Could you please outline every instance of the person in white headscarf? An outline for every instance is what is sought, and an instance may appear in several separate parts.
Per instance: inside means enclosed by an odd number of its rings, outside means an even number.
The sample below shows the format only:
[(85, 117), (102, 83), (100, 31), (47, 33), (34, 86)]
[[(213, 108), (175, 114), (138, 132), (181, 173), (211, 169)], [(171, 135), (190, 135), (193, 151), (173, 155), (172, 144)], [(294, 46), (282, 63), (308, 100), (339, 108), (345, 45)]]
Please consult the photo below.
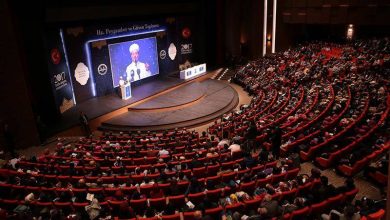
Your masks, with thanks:
[(99, 215), (100, 214), (101, 206), (99, 204), (98, 200), (95, 198), (93, 198), (90, 205), (86, 206), (85, 207), (86, 212), (87, 212), (90, 219), (92, 220), (96, 219)]
[(127, 66), (126, 71), (127, 75), (126, 79), (131, 82), (139, 80), (148, 77), (152, 75), (149, 69), (149, 64), (145, 63), (139, 61), (139, 52), (140, 48), (138, 44), (135, 43), (130, 46), (129, 50), (131, 57), (132, 61), (130, 65)]

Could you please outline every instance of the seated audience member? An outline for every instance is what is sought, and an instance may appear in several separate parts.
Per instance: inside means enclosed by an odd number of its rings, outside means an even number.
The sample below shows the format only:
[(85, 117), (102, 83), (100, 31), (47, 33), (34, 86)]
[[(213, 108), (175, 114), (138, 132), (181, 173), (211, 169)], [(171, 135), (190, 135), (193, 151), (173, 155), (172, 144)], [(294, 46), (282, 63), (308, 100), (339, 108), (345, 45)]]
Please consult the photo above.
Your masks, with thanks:
[(278, 202), (278, 201), (272, 199), (272, 197), (270, 194), (266, 194), (261, 204), (260, 203), (260, 208), (258, 208), (258, 212), (262, 218), (271, 218), (279, 216), (281, 213), (281, 208)]
[(345, 180), (344, 185), (341, 186), (336, 189), (337, 192), (340, 193), (344, 193), (355, 189), (356, 188), (353, 178), (350, 177)]
[(234, 141), (233, 140), (232, 145), (230, 145), (228, 149), (229, 149), (232, 155), (233, 155), (233, 152), (236, 152), (241, 151), (241, 148), (239, 144), (236, 144), (238, 143)]
[(328, 214), (322, 214), (321, 216), (323, 220), (330, 220), (334, 219), (347, 220), (360, 220), (361, 218), (360, 214), (359, 214), (356, 209), (353, 205), (349, 205), (345, 207), (343, 212), (341, 213), (334, 209), (330, 211), (331, 212), (327, 215)]
[(336, 189), (333, 185), (328, 183), (328, 178), (325, 176), (321, 176), (320, 179), (320, 184), (314, 188), (312, 190), (314, 202), (320, 202), (336, 194)]

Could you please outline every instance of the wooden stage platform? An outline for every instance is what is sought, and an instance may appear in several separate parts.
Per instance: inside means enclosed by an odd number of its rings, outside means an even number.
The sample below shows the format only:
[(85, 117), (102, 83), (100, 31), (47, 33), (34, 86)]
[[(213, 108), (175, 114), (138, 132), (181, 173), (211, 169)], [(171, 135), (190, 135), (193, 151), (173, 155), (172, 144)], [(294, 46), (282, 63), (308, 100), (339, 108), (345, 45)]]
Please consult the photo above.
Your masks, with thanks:
[(145, 101), (129, 107), (127, 112), (124, 113), (103, 122), (99, 129), (104, 130), (115, 130), (119, 131), (140, 130), (148, 130), (152, 131), (170, 129), (178, 127), (189, 127), (207, 122), (219, 117), (225, 113), (230, 112), (238, 103), (238, 94), (227, 82), (210, 79), (199, 82), (193, 82), (182, 86), (167, 92), (163, 92), (157, 96)]

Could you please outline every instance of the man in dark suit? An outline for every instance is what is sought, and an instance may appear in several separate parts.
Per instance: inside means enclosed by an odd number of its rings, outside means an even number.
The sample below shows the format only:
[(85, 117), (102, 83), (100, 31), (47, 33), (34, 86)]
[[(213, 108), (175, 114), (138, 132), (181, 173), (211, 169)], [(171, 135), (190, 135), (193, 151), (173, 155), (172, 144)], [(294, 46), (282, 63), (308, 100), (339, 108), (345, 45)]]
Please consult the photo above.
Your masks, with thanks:
[(245, 134), (246, 143), (244, 143), (243, 148), (244, 151), (249, 152), (249, 153), (253, 151), (254, 153), (257, 149), (256, 142), (256, 138), (258, 134), (258, 132), (256, 124), (254, 121), (251, 121), (248, 128), (246, 133)]
[(273, 132), (272, 137), (271, 135), (272, 151), (273, 155), (275, 159), (279, 159), (280, 154), (280, 150), (282, 135), (281, 129), (278, 127), (276, 127)]
[(84, 131), (86, 136), (89, 136), (91, 134), (91, 130), (90, 130), (88, 118), (86, 114), (81, 111), (80, 112), (79, 121), (81, 126)]

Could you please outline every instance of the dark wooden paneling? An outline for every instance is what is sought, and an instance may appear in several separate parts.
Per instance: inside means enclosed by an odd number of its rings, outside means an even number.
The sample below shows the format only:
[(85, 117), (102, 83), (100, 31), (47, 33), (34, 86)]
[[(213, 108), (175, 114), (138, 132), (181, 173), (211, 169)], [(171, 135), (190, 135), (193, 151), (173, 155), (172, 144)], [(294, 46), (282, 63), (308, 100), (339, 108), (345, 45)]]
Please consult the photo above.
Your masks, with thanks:
[(318, 24), (326, 22), (329, 20), (329, 17), (323, 13), (323, 9), (321, 8), (308, 8), (307, 11), (307, 23), (310, 24)]
[(345, 24), (347, 21), (347, 8), (343, 7), (333, 7), (331, 11), (331, 16), (330, 23), (335, 24)]
[(307, 5), (306, 4), (306, 0), (294, 0), (293, 2), (293, 6), (296, 7), (306, 7)]
[(311, 0), (308, 0), (306, 4), (308, 8), (309, 7), (321, 7), (323, 4), (323, 0), (313, 0), (315, 1)]

